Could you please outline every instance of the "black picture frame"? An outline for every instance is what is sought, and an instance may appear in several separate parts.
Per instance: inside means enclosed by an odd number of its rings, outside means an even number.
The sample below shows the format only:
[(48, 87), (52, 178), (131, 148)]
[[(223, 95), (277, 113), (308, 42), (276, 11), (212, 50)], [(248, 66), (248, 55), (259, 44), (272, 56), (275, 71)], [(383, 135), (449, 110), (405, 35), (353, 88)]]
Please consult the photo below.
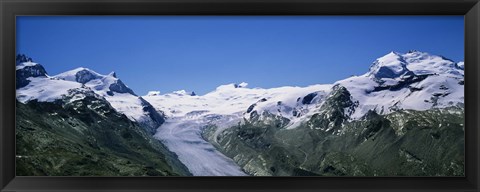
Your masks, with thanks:
[[(275, 0), (203, 0), (108, 0), (102, 1), (86, 0), (0, 0), (0, 45), (0, 179), (0, 191), (152, 191), (296, 191), (455, 191), (470, 192), (479, 191), (480, 146), (479, 118), (479, 83), (480, 11), (480, 0)], [(162, 178), (156, 177), (15, 177), (15, 26), (15, 17), (21, 15), (465, 15), (465, 93), (465, 126), (465, 177), (166, 177)]]

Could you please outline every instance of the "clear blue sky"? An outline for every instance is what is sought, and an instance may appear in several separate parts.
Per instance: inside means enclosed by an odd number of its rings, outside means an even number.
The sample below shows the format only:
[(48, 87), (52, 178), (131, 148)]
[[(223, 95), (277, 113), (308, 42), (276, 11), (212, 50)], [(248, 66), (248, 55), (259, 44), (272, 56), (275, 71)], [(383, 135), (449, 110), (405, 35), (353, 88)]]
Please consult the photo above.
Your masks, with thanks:
[(375, 59), (391, 51), (406, 52), (413, 49), (447, 57), (455, 61), (464, 61), (464, 16), (293, 16), (289, 17), (261, 16), (148, 16), (19, 16), (17, 20), (17, 53), (24, 53), (43, 65), (49, 74), (53, 75), (79, 67), (86, 67), (106, 75), (112, 71), (139, 95), (143, 95), (152, 90), (158, 90), (165, 93), (183, 89), (201, 94), (214, 90), (220, 84), (247, 82), (252, 87), (303, 86), (322, 83), (331, 83), (344, 78), (365, 73)]

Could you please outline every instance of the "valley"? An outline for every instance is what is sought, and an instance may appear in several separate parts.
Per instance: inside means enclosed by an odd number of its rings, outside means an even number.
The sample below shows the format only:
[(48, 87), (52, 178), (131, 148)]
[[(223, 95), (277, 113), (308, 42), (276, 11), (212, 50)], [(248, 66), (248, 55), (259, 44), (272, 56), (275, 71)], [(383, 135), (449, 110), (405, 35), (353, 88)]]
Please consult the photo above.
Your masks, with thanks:
[(236, 163), (231, 159), (219, 152), (213, 145), (202, 138), (202, 128), (207, 124), (204, 122), (182, 118), (173, 118), (166, 121), (158, 130), (154, 137), (163, 143), (173, 152), (178, 155), (179, 160), (185, 165), (194, 176), (244, 176), (246, 175)]

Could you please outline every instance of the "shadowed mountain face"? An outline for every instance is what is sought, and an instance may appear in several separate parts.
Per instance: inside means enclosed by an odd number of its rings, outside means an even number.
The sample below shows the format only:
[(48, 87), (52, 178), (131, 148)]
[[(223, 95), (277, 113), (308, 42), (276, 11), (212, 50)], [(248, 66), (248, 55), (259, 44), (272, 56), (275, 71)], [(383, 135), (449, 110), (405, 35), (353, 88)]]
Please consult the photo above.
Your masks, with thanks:
[(29, 81), (28, 78), (33, 77), (46, 77), (47, 73), (42, 65), (35, 63), (33, 63), (33, 60), (25, 55), (17, 55), (16, 60), (16, 89), (24, 87), (30, 83), (30, 79)]
[[(153, 139), (150, 134), (137, 124), (129, 120), (126, 116), (115, 111), (105, 99), (88, 90), (72, 90), (65, 97), (54, 102), (39, 102), (35, 100), (24, 104), (17, 102), (16, 148), (17, 152), (17, 175), (22, 176), (154, 176), (170, 176), (189, 175), (188, 171), (177, 159), (176, 155), (167, 150), (159, 141)], [(80, 100), (75, 99), (79, 95), (86, 96)]]

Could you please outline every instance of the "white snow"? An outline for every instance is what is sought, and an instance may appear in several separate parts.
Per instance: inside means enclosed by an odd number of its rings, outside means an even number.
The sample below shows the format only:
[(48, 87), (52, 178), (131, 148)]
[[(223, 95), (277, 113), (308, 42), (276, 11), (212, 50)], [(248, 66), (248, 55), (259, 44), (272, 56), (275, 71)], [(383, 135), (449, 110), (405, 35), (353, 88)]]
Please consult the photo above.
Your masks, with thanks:
[[(410, 85), (422, 90), (412, 91), (407, 87), (395, 91), (387, 90), (372, 92), (375, 87), (380, 85), (372, 74), (376, 72), (375, 70), (369, 72), (363, 75), (352, 77), (334, 83), (339, 84), (347, 88), (351, 94), (354, 100), (359, 101), (359, 106), (351, 117), (356, 120), (361, 117), (370, 110), (374, 110), (380, 114), (387, 114), (399, 109), (426, 110), (432, 108), (441, 108), (455, 105), (458, 103), (464, 103), (464, 86), (459, 84), (459, 80), (463, 80), (463, 70), (456, 68), (454, 62), (446, 60), (441, 57), (422, 52), (415, 51), (404, 54), (396, 53), (395, 58), (406, 61), (404, 66), (415, 74), (419, 75), (434, 74), (421, 81)], [(397, 85), (403, 76), (391, 78), (381, 78), (383, 85)], [(398, 64), (397, 60), (390, 59), (391, 62)], [(445, 94), (435, 98), (434, 94)], [(391, 66), (393, 64), (387, 63), (382, 63), (387, 66)], [(391, 52), (389, 55), (393, 57)]]
[(136, 96), (132, 95), (128, 93), (115, 93), (115, 95), (113, 96), (103, 95), (112, 106), (114, 108), (119, 112), (124, 114), (132, 120), (135, 121), (142, 122), (150, 118), (146, 116), (140, 99)]
[[(302, 97), (310, 93), (320, 91), (326, 92), (318, 95), (325, 95), (332, 85), (316, 85), (305, 87), (282, 87), (269, 89), (255, 88), (249, 88), (239, 87), (235, 88), (235, 84), (228, 84), (217, 87), (216, 90), (201, 96), (192, 96), (184, 94), (171, 93), (160, 95), (155, 95), (149, 94), (142, 97), (159, 110), (164, 111), (168, 117), (181, 117), (192, 111), (209, 111), (203, 115), (214, 114), (227, 115), (246, 112), (249, 106), (257, 102), (255, 109), (261, 111), (267, 110), (273, 113), (277, 114), (279, 108), (281, 113), (287, 116), (292, 116), (287, 110), (298, 105), (297, 98)], [(263, 102), (258, 102), (263, 98), (267, 100)], [(282, 105), (277, 105), (280, 100)]]
[(149, 91), (147, 94), (147, 96), (153, 96), (160, 95), (161, 92), (159, 91)]
[(68, 81), (75, 81), (76, 83), (76, 77), (77, 73), (81, 71), (85, 71), (90, 73), (96, 78), (101, 78), (102, 76), (94, 71), (87, 68), (81, 67), (78, 68), (53, 76), (59, 79), (62, 79)]
[(453, 61), (447, 60), (439, 56), (433, 55), (423, 52), (410, 52), (412, 53), (407, 53), (402, 56), (408, 64), (407, 67), (408, 69), (418, 75), (429, 74), (438, 74), (453, 73), (457, 72), (459, 73), (463, 73), (463, 70), (455, 68), (455, 64)]
[(173, 91), (175, 92), (171, 93), (179, 96), (190, 95), (186, 90), (176, 90), (178, 91)]
[(457, 64), (458, 68), (462, 69), (463, 71), (464, 67), (464, 62), (462, 61), (463, 62), (458, 62)]
[(81, 84), (76, 82), (66, 81), (48, 77), (40, 77), (34, 78), (32, 77), (27, 79), (31, 81), (27, 86), (17, 89), (17, 94), (16, 96), (19, 102), (25, 103), (31, 100), (35, 100), (36, 99), (41, 102), (52, 102), (57, 99), (61, 99), (63, 95), (67, 95), (69, 89), (80, 88)]
[(247, 87), (248, 85), (248, 83), (244, 82), (241, 83), (237, 85), (240, 87)]
[(27, 61), (29, 62), (25, 62), (19, 63), (17, 66), (16, 64), (16, 68), (17, 70), (22, 69), (25, 67), (30, 66), (34, 66), (38, 64), (38, 63)]
[(386, 55), (377, 59), (371, 67), (370, 70), (370, 75), (372, 75), (381, 78), (394, 78), (399, 76), (405, 73), (407, 70), (405, 65), (406, 65), (403, 59), (400, 54), (400, 53), (395, 52), (391, 52)]

